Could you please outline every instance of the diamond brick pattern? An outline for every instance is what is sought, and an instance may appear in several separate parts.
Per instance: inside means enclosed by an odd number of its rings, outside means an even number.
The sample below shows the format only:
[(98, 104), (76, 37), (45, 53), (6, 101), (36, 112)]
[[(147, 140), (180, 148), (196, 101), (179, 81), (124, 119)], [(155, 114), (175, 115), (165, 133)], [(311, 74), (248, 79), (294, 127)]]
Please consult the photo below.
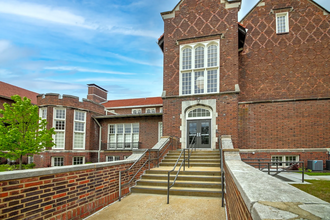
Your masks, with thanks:
[[(177, 40), (195, 37), (227, 33), (228, 40), (236, 37), (235, 41), (233, 39), (229, 45), (222, 45), (227, 43), (222, 41), (220, 46), (221, 54), (220, 59), (222, 56), (227, 58), (221, 60), (220, 71), (220, 91), (233, 90), (235, 82), (237, 83), (237, 77), (238, 71), (237, 66), (238, 54), (233, 55), (233, 51), (229, 51), (232, 47), (236, 46), (237, 31), (230, 27), (234, 25), (237, 30), (237, 9), (228, 10), (224, 8), (224, 4), (221, 4), (220, 1), (210, 0), (186, 0), (181, 4), (179, 12), (177, 11), (174, 18), (167, 19), (164, 21), (165, 25), (165, 35), (164, 68), (164, 89), (167, 93), (167, 96), (179, 95), (179, 46), (175, 44)], [(220, 39), (219, 35), (217, 38), (199, 39), (199, 41), (204, 41), (214, 39)], [(234, 62), (236, 65), (236, 71), (232, 71)]]
[[(326, 97), (330, 97), (330, 20), (329, 15), (324, 15), (322, 10), (313, 4), (308, 0), (279, 0), (275, 1), (265, 0), (266, 5), (261, 7), (256, 7), (252, 13), (244, 19), (243, 24), (247, 27), (248, 31), (245, 48), (240, 57), (240, 75), (241, 101), (250, 101), (275, 99)], [(275, 10), (275, 12), (289, 12), (289, 34), (276, 35), (276, 25), (275, 14), (271, 13), (271, 9), (283, 8), (284, 7), (292, 7), (294, 11), (286, 10)]]

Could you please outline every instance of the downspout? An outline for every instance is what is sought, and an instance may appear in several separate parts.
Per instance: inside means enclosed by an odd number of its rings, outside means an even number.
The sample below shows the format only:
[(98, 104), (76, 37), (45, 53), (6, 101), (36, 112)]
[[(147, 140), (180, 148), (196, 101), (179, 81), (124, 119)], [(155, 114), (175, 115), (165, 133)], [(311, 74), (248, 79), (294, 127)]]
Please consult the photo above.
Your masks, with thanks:
[(98, 162), (100, 162), (100, 155), (101, 149), (101, 145), (102, 141), (101, 143), (102, 128), (99, 122), (93, 117), (93, 118), (99, 127), (100, 128), (99, 131), (99, 143), (98, 158)]

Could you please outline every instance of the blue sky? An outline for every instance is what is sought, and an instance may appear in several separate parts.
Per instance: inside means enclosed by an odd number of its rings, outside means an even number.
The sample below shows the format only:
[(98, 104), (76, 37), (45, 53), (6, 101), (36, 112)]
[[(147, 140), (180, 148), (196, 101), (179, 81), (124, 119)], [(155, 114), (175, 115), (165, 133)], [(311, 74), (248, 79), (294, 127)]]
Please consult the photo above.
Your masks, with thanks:
[[(47, 93), (51, 92), (74, 95), (85, 98), (87, 94), (87, 84), (94, 83), (108, 90), (108, 99), (119, 99), (160, 96), (162, 91), (163, 61), (163, 55), (157, 44), (157, 38), (163, 34), (163, 21), (160, 15), (161, 12), (172, 10), (179, 0), (41, 0), (0, 0), (0, 80), (39, 93)], [(238, 17), (242, 18), (258, 0), (244, 0)], [(322, 6), (330, 10), (330, 0), (316, 0)]]

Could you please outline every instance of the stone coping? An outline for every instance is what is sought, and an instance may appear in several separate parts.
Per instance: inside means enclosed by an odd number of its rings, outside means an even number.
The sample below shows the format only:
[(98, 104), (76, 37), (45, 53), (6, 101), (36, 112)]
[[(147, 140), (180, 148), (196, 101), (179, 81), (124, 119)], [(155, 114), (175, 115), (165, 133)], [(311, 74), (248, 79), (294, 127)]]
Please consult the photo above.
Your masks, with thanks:
[(12, 180), (17, 179), (28, 178), (40, 176), (56, 174), (63, 173), (79, 171), (84, 170), (94, 169), (108, 167), (120, 165), (125, 164), (130, 164), (135, 162), (135, 160), (127, 159), (125, 160), (109, 162), (105, 162), (89, 164), (77, 165), (64, 166), (60, 167), (55, 167), (41, 168), (25, 170), (12, 171), (0, 172), (0, 181)]
[(260, 153), (258, 152), (273, 153), (271, 152), (278, 153), (282, 153), (299, 152), (330, 152), (330, 148), (300, 148), (298, 149), (239, 149), (239, 152), (242, 153), (251, 153), (255, 152)]
[[(265, 219), (330, 219), (330, 203), (324, 201), (318, 198), (296, 188), (287, 183), (260, 171), (242, 161), (238, 152), (224, 152), (224, 154), (226, 167), (241, 194), (245, 204), (250, 212), (253, 219)], [(233, 145), (231, 139), (227, 138), (222, 138), (222, 144), (225, 149), (233, 149)]]

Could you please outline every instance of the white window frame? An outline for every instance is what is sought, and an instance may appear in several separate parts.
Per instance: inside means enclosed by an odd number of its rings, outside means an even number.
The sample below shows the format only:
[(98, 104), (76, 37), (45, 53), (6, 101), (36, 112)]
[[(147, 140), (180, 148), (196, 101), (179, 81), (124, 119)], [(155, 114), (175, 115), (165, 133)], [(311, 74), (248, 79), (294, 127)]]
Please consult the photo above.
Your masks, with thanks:
[(28, 164), (34, 163), (34, 161), (33, 154), (32, 156), (28, 156)]
[[(214, 40), (210, 41), (207, 41), (195, 43), (190, 44), (180, 45), (180, 73), (179, 82), (180, 80), (179, 92), (180, 96), (200, 95), (205, 94), (210, 94), (219, 93), (220, 91), (220, 40)], [(208, 48), (213, 45), (217, 45), (217, 64), (216, 66), (208, 67)], [(201, 46), (204, 47), (204, 66), (199, 68), (195, 68), (195, 49)], [(217, 87), (215, 92), (208, 92), (208, 71), (213, 71), (211, 70), (215, 70), (218, 72), (216, 73), (217, 79), (216, 81)], [(187, 48), (189, 48), (192, 50), (191, 57), (191, 69), (183, 69), (183, 50)], [(195, 93), (195, 86), (197, 86), (197, 83), (195, 83), (195, 74), (198, 72), (203, 72), (203, 87), (204, 91), (199, 93)], [(190, 87), (191, 91), (190, 94), (183, 94), (183, 87), (182, 83), (183, 79), (183, 74), (189, 74), (187, 73), (191, 73), (190, 80)]]
[[(75, 156), (73, 157), (72, 158), (72, 165), (80, 165), (85, 164), (85, 157), (83, 156)], [(80, 164), (75, 164), (75, 159), (78, 159), (76, 158), (82, 159), (82, 163)]]
[(42, 120), (43, 119), (47, 120), (47, 107), (43, 107), (45, 108), (40, 108), (39, 111), (39, 116)]
[(148, 114), (151, 114), (156, 113), (156, 108), (146, 108), (146, 111), (144, 111)]
[(54, 167), (55, 167), (55, 158), (60, 159), (62, 159), (63, 165), (64, 167), (64, 157), (59, 157), (55, 156), (57, 157), (51, 157), (51, 166)]
[[(135, 142), (139, 143), (140, 128), (140, 124), (138, 123), (122, 123), (118, 124), (109, 124), (108, 127), (108, 139), (109, 149), (113, 149), (111, 146), (111, 144), (113, 144), (117, 146), (116, 149), (129, 149), (131, 148), (138, 149), (139, 146), (135, 147), (134, 144)], [(125, 148), (125, 141), (126, 135), (131, 135), (130, 140), (131, 140), (130, 144), (131, 142), (130, 148)], [(122, 125), (123, 127), (123, 133), (118, 133), (118, 125)], [(115, 126), (115, 133), (110, 133), (110, 126)], [(134, 132), (134, 125), (137, 125), (139, 130), (139, 132), (138, 133)], [(122, 138), (123, 142), (119, 142), (118, 139), (118, 135), (123, 135)], [(130, 127), (130, 133), (126, 133), (125, 130), (126, 126), (129, 130)], [(112, 136), (115, 138), (110, 138), (110, 136)], [(116, 140), (112, 142), (111, 141), (111, 140)], [(119, 145), (122, 144), (122, 146)], [(135, 141), (134, 139), (135, 137)]]
[[(73, 128), (73, 149), (85, 149), (86, 141), (86, 116), (87, 116), (86, 112), (82, 111), (75, 110), (74, 113), (74, 117), (73, 121), (74, 119)], [(78, 147), (75, 146), (75, 134), (83, 134), (83, 146), (78, 148)], [(83, 125), (84, 127), (84, 131), (76, 131), (75, 128), (75, 124), (77, 123), (81, 123), (85, 124)], [(84, 115), (84, 121), (78, 120), (76, 120), (76, 113), (83, 113)]]
[[(276, 13), (275, 19), (276, 21), (276, 33), (279, 34), (288, 33), (289, 31), (289, 12), (283, 12), (281, 13)], [(285, 31), (283, 32), (279, 32), (278, 16), (279, 17), (283, 17), (281, 16), (285, 16)]]
[(159, 112), (162, 113), (163, 113), (163, 107), (160, 107), (160, 108)]
[(160, 140), (163, 135), (163, 122), (158, 122), (158, 140)]
[[(111, 162), (117, 161), (121, 160), (120, 157), (121, 156), (106, 156), (106, 162)], [(112, 159), (109, 161), (110, 157)]]
[(142, 114), (142, 109), (132, 109), (132, 114)]
[[(66, 109), (64, 108), (60, 108), (56, 107), (54, 108), (53, 109), (53, 128), (54, 128), (56, 133), (63, 133), (63, 137), (64, 141), (63, 147), (57, 147), (56, 145), (52, 148), (55, 149), (65, 149), (65, 145), (66, 129), (65, 130), (66, 126), (66, 114), (67, 116)], [(64, 121), (64, 130), (56, 130), (56, 121)], [(60, 118), (56, 118), (56, 111), (58, 110), (64, 110), (65, 114), (65, 118), (64, 119)], [(55, 144), (56, 144), (55, 140), (55, 136), (57, 135), (53, 135), (53, 139)]]
[[(299, 160), (299, 155), (272, 155), (271, 157), (271, 161), (274, 162), (276, 162), (276, 159), (274, 158), (280, 158), (281, 156), (282, 160), (281, 161), (277, 161), (280, 162), (283, 164), (278, 164), (278, 167), (286, 167), (290, 166), (289, 162), (290, 163), (298, 162)], [(287, 161), (287, 157), (296, 157), (295, 161)], [(272, 167), (276, 167), (277, 165), (272, 163)]]

